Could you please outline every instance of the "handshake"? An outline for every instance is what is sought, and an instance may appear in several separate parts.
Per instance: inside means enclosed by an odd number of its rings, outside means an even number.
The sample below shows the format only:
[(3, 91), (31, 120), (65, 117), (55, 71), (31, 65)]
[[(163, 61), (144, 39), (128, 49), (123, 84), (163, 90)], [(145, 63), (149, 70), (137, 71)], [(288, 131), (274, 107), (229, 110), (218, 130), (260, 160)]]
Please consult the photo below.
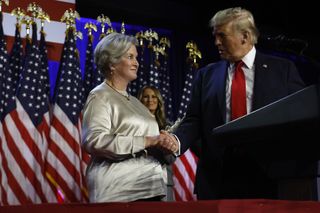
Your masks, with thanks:
[(154, 147), (155, 147), (169, 154), (169, 153), (171, 154), (175, 153), (179, 151), (179, 144), (175, 137), (171, 134), (169, 132), (161, 130), (160, 135), (154, 136), (146, 136), (145, 144), (145, 148)]

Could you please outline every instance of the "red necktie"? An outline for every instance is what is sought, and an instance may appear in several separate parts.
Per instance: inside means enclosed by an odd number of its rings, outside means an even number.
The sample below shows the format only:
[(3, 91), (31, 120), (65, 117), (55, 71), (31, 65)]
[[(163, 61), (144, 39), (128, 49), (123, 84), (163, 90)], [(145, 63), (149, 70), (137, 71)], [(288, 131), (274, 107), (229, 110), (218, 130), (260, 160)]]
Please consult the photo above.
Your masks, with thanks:
[(244, 65), (243, 61), (240, 61), (235, 63), (235, 70), (232, 82), (231, 89), (231, 120), (233, 120), (237, 118), (247, 114), (246, 103), (246, 90), (245, 77), (244, 73), (242, 69), (243, 63)]

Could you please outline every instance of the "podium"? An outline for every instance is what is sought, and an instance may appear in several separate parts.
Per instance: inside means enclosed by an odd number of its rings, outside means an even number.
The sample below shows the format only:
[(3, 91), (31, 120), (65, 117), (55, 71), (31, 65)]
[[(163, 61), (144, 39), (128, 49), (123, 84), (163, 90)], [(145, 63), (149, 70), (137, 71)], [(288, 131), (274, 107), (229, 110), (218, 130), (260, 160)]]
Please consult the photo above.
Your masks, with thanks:
[(244, 150), (263, 167), (267, 169), (267, 173), (269, 177), (276, 180), (278, 185), (278, 199), (297, 200), (319, 200), (317, 178), (320, 174), (320, 167), (318, 161), (320, 158), (320, 122), (319, 85), (312, 85), (297, 92), (257, 110), (247, 115), (232, 121), (224, 125), (214, 128), (212, 132), (214, 138), (223, 146)]

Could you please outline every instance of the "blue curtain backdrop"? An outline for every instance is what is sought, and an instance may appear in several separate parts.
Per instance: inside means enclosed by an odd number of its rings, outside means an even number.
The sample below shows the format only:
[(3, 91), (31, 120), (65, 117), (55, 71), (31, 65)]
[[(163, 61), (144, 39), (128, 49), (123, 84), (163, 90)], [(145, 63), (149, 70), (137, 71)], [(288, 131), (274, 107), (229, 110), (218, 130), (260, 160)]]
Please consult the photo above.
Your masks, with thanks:
[[(88, 41), (87, 29), (84, 28), (86, 23), (91, 22), (97, 26), (97, 31), (92, 31), (93, 37), (93, 50), (99, 41), (99, 39), (101, 32), (101, 24), (94, 19), (86, 18), (80, 18), (80, 20), (76, 20), (76, 29), (82, 33), (82, 39), (77, 39), (77, 47), (79, 51), (80, 61), (80, 65), (82, 72), (83, 77), (84, 75), (86, 56), (86, 50)], [(181, 76), (185, 76), (183, 72), (176, 72), (181, 69), (174, 68), (178, 65), (172, 63), (173, 59), (173, 47), (167, 49), (170, 56), (168, 61), (168, 65), (170, 72), (170, 78), (171, 80), (170, 85), (175, 85), (170, 91), (181, 91), (183, 86), (182, 82), (184, 81), (183, 77), (177, 80), (177, 73), (181, 74)], [(59, 67), (59, 62), (53, 61), (49, 61), (50, 81), (51, 85), (51, 94), (54, 94), (54, 88), (56, 80)], [(137, 32), (144, 31), (151, 29), (148, 27), (127, 24), (125, 22), (125, 34), (127, 34), (135, 36)], [(152, 28), (152, 30), (158, 33), (158, 37), (166, 37), (170, 39), (168, 40), (173, 40), (172, 33), (170, 30), (156, 28)], [(175, 97), (178, 97), (178, 93), (173, 93), (173, 98), (174, 102), (172, 111), (174, 115), (175, 114), (177, 106), (180, 100)], [(112, 24), (112, 28), (119, 32), (121, 31), (121, 23), (117, 23), (113, 22)], [(105, 24), (105, 31), (110, 27)], [(149, 60), (149, 57), (145, 57), (145, 60)], [(146, 46), (148, 41), (144, 41)], [(146, 67), (147, 72), (149, 67)]]

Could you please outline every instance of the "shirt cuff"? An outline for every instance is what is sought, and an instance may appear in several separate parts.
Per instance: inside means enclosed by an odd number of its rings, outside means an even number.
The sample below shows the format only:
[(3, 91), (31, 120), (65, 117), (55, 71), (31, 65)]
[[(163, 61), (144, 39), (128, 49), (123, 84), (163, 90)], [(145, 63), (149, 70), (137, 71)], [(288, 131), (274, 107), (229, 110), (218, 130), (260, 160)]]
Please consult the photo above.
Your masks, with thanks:
[(180, 150), (181, 146), (179, 138), (174, 134), (170, 133), (171, 135), (175, 137), (175, 138), (178, 143), (178, 151), (172, 154), (176, 155), (174, 156), (179, 156), (180, 154)]

